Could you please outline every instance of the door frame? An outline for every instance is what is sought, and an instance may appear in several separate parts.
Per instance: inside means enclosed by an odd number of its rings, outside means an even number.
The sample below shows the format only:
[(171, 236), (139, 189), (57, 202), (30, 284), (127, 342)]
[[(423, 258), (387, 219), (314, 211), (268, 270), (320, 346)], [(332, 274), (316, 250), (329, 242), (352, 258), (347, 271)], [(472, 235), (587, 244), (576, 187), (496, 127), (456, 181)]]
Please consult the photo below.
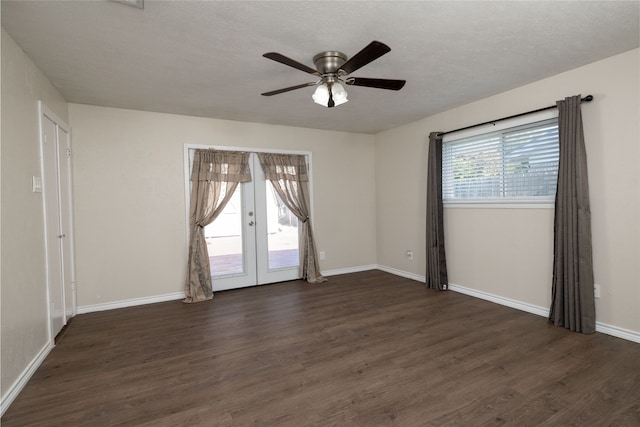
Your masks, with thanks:
[[(227, 146), (211, 145), (191, 144), (185, 143), (183, 156), (184, 166), (185, 202), (185, 225), (186, 247), (186, 256), (188, 260), (190, 236), (190, 205), (191, 187), (190, 182), (191, 162), (189, 154), (189, 150), (202, 149), (213, 149), (223, 151), (237, 151), (257, 153), (293, 154), (306, 156), (309, 181), (309, 193), (311, 218), (314, 218), (314, 214), (312, 164), (312, 153), (309, 151), (287, 150)], [(256, 281), (255, 285), (259, 284)]]
[[(40, 162), (40, 171), (42, 178), (42, 191), (44, 239), (47, 304), (47, 311), (49, 339), (52, 343), (58, 331), (54, 331), (53, 314), (51, 310), (51, 297), (50, 266), (51, 258), (49, 254), (49, 240), (51, 233), (47, 224), (48, 209), (45, 194), (47, 187), (51, 188), (52, 183), (45, 182), (44, 174), (45, 168), (45, 156), (43, 130), (43, 121), (45, 117), (56, 125), (56, 157), (55, 162), (57, 179), (54, 184), (58, 190), (58, 211), (57, 215), (59, 227), (63, 226), (64, 241), (60, 246), (62, 266), (62, 286), (63, 326), (67, 324), (69, 319), (77, 314), (74, 231), (72, 176), (72, 164), (71, 129), (69, 125), (61, 119), (40, 100), (38, 104), (38, 119)], [(66, 207), (67, 217), (63, 218), (61, 203), (65, 200), (59, 195), (64, 185), (67, 193)], [(65, 177), (61, 176), (61, 169), (60, 165), (63, 161), (67, 163)], [(64, 150), (67, 154), (65, 158), (60, 158), (60, 143), (64, 143)], [(58, 129), (62, 129), (66, 135), (65, 141), (60, 141), (59, 137), (60, 133)], [(63, 245), (68, 245), (66, 252)], [(64, 277), (67, 272), (70, 277)]]

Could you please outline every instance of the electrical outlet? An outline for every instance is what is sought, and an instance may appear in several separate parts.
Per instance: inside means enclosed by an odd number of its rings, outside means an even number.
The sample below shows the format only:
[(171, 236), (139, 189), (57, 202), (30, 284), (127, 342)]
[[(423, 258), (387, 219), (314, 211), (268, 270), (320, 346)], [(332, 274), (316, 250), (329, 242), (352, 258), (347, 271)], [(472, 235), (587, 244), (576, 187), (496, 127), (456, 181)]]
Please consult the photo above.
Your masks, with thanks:
[(42, 193), (42, 182), (41, 177), (37, 176), (32, 176), (32, 192), (35, 193)]
[(320, 251), (319, 254), (319, 259), (321, 260), (325, 260), (325, 253), (324, 251)]
[(596, 298), (600, 298), (601, 294), (601, 286), (598, 284), (594, 284), (594, 297)]
[(414, 258), (413, 251), (411, 250), (406, 250), (406, 257), (411, 260), (415, 259)]

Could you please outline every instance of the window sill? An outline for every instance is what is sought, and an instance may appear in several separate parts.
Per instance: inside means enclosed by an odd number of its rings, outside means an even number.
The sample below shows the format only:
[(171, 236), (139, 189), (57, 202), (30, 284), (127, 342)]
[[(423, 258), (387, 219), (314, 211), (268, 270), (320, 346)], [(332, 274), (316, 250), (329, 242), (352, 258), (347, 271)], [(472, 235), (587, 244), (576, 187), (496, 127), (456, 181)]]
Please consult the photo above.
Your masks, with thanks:
[(452, 208), (456, 209), (460, 208), (465, 209), (553, 209), (555, 205), (554, 200), (517, 200), (488, 200), (483, 200), (448, 201), (443, 202), (443, 207), (447, 209)]

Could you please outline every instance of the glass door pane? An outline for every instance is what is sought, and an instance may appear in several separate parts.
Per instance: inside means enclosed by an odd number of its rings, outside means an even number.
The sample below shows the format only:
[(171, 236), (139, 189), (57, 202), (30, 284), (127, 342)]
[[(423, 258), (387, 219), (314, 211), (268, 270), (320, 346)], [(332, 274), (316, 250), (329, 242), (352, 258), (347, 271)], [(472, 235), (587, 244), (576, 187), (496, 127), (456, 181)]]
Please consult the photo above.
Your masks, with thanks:
[(298, 220), (296, 216), (288, 209), (274, 189), (270, 181), (266, 181), (267, 228), (268, 236), (268, 266), (269, 270), (296, 267), (299, 265), (299, 254), (298, 245), (299, 241)]
[(242, 204), (242, 186), (238, 185), (233, 196), (220, 215), (210, 224), (205, 227), (205, 238), (209, 255), (211, 270), (211, 275), (214, 277), (243, 274), (245, 270), (244, 253), (243, 249)]
[(264, 284), (299, 279), (299, 258), (298, 247), (299, 225), (297, 219), (288, 209), (277, 195), (270, 181), (266, 180), (257, 155), (253, 154), (254, 161), (253, 176), (255, 184), (256, 227), (257, 277), (258, 284)]

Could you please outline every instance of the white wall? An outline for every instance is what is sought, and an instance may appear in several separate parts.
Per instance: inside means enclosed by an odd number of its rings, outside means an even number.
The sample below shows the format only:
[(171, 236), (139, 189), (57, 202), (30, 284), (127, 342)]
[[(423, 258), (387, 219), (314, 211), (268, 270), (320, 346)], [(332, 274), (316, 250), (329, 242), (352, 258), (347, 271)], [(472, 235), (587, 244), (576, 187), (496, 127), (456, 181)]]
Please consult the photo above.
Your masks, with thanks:
[(76, 238), (77, 296), (79, 307), (182, 292), (185, 278), (187, 253), (183, 159), (184, 144), (196, 144), (311, 151), (313, 160), (314, 226), (318, 249), (326, 252), (326, 261), (320, 261), (322, 271), (371, 265), (376, 263), (374, 160), (374, 136), (368, 135), (277, 126), (71, 104), (69, 108), (74, 148), (74, 191)]
[[(594, 101), (582, 107), (589, 170), (595, 282), (602, 286), (602, 297), (596, 301), (597, 322), (640, 334), (640, 212), (639, 49), (631, 51), (388, 131), (376, 135), (377, 251), (379, 264), (421, 276), (425, 275), (425, 208), (427, 137), (430, 131), (445, 131), (554, 104), (556, 100), (578, 94), (594, 96)], [(550, 306), (553, 244), (553, 209), (446, 209), (444, 214), (449, 283), (543, 308)], [(414, 262), (404, 258), (405, 249), (412, 249), (417, 253)]]
[(42, 193), (31, 193), (32, 176), (41, 176), (38, 115), (38, 100), (42, 100), (57, 116), (66, 121), (68, 117), (67, 104), (59, 93), (6, 32), (2, 29), (1, 41), (2, 71), (1, 166), (1, 266), (1, 390), (3, 401), (14, 384), (33, 360), (49, 344), (48, 327), (44, 243), (44, 226)]

